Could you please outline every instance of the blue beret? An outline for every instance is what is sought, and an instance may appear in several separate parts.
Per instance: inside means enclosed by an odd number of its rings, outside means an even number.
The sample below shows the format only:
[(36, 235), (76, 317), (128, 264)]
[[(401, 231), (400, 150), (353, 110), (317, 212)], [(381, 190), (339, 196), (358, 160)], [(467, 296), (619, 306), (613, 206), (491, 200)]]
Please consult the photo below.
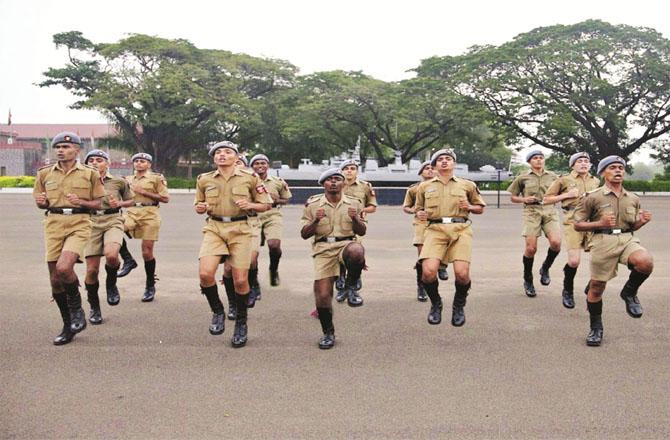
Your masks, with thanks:
[(262, 154), (258, 154), (254, 156), (251, 158), (249, 165), (252, 166), (255, 161), (260, 160), (264, 160), (269, 163), (270, 162), (268, 157), (266, 155)]
[(590, 156), (588, 153), (584, 152), (579, 152), (570, 156), (569, 161), (569, 167), (572, 167), (579, 158), (586, 158), (590, 160)]
[(526, 162), (529, 162), (533, 156), (540, 155), (544, 157), (544, 153), (541, 150), (537, 149), (529, 152), (526, 156)]
[(420, 175), (421, 175), (424, 170), (426, 166), (432, 166), (430, 161), (426, 161), (422, 163), (419, 169), (417, 174)]
[(238, 145), (230, 141), (223, 141), (215, 144), (209, 148), (209, 150), (208, 154), (213, 157), (215, 152), (219, 149), (222, 148), (228, 148), (234, 151), (235, 151), (235, 153), (239, 154), (239, 149)]
[(336, 175), (342, 177), (344, 180), (344, 176), (339, 168), (330, 168), (322, 173), (318, 180), (319, 185), (323, 185), (324, 182), (329, 178)]
[(109, 156), (105, 151), (97, 149), (95, 149), (88, 152), (85, 157), (84, 163), (86, 164), (91, 157), (100, 157), (104, 159), (108, 162), (110, 161), (110, 157)]
[(615, 163), (619, 163), (625, 166), (626, 164), (625, 160), (619, 156), (615, 155), (610, 155), (601, 160), (598, 165), (597, 172), (599, 174), (600, 174), (610, 165)]
[(61, 132), (55, 136), (52, 140), (51, 145), (52, 148), (61, 143), (71, 143), (81, 145), (81, 141), (80, 137), (76, 134), (72, 132)]
[(434, 152), (430, 159), (430, 164), (431, 166), (435, 166), (438, 158), (443, 155), (446, 155), (452, 157), (455, 162), (457, 159), (455, 154), (453, 150), (444, 148), (446, 149), (441, 149)]
[(354, 159), (349, 159), (342, 162), (342, 163), (339, 168), (341, 170), (342, 170), (346, 167), (351, 165), (355, 165), (358, 169), (359, 165)]
[(133, 162), (138, 159), (142, 159), (146, 160), (150, 162), (153, 162), (153, 159), (151, 155), (147, 153), (139, 152), (141, 153), (137, 153), (131, 157), (131, 162)]

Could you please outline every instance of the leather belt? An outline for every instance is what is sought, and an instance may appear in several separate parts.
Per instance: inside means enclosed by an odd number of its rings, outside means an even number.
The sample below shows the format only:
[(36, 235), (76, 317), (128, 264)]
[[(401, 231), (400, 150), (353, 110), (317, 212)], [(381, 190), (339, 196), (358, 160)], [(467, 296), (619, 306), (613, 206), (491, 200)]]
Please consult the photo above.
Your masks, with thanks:
[(469, 220), (468, 218), (456, 217), (442, 217), (444, 218), (436, 219), (429, 219), (428, 222), (430, 224), (442, 224), (461, 223), (465, 223)]
[(544, 205), (544, 202), (542, 201), (537, 201), (539, 202), (529, 203), (524, 203), (525, 206), (540, 206)]
[(249, 217), (245, 215), (243, 216), (227, 217), (223, 217), (214, 215), (209, 215), (209, 217), (207, 217), (216, 221), (227, 223), (245, 220)]
[(635, 232), (631, 229), (611, 228), (613, 229), (598, 229), (591, 231), (595, 234), (620, 235), (619, 234), (627, 233), (631, 233)]
[(99, 216), (104, 215), (113, 214), (121, 212), (121, 208), (108, 208), (110, 209), (100, 210), (91, 210), (91, 214)]
[(563, 210), (567, 212), (571, 211), (577, 208), (573, 207), (562, 207)]
[(147, 203), (136, 202), (134, 206), (135, 207), (145, 207), (154, 206), (158, 207), (159, 206), (159, 202), (155, 202)]
[(90, 214), (91, 210), (86, 208), (47, 208), (45, 211), (45, 215), (52, 214), (70, 215), (79, 214)]
[(337, 237), (331, 237), (325, 236), (314, 241), (315, 243), (324, 242), (331, 243), (352, 240), (356, 237), (355, 236)]

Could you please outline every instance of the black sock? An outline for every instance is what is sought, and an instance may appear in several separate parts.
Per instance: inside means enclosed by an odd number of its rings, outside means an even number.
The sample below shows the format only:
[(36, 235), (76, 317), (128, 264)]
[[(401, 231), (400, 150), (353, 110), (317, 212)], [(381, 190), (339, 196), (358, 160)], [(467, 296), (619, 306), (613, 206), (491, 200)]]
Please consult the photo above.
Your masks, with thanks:
[(146, 287), (153, 287), (155, 284), (155, 275), (156, 261), (157, 260), (153, 259), (144, 262), (146, 277)]
[(71, 318), (69, 310), (66, 296), (64, 292), (58, 293), (51, 293), (59, 309), (64, 325), (69, 328), (71, 322)]
[(73, 283), (63, 283), (63, 285), (67, 299), (68, 306), (70, 307), (70, 310), (78, 310), (81, 306), (81, 297), (78, 289), (79, 285), (78, 280)]
[(233, 277), (227, 277), (223, 276), (223, 282), (226, 293), (228, 299), (229, 305), (233, 305), (236, 303), (234, 282), (232, 278)]
[(88, 301), (92, 309), (98, 310), (100, 309), (100, 305), (98, 293), (99, 287), (99, 283), (96, 282), (95, 284), (91, 284), (85, 283), (85, 287), (87, 292)]
[(549, 247), (546, 258), (542, 265), (542, 267), (546, 270), (548, 270), (552, 265), (557, 256), (559, 255), (560, 251), (556, 251), (550, 248)]
[(106, 288), (110, 288), (115, 286), (117, 282), (117, 272), (119, 268), (120, 267), (112, 267), (106, 264), (105, 263), (106, 279)]
[(533, 267), (534, 257), (529, 257), (523, 256), (524, 274), (524, 280), (528, 282), (532, 282), (533, 280), (532, 267)]
[(454, 306), (459, 307), (464, 307), (466, 304), (466, 299), (468, 295), (468, 292), (471, 286), (471, 281), (466, 284), (460, 284), (457, 282), (455, 282), (455, 293), (453, 303)]
[(217, 285), (215, 284), (208, 287), (201, 287), (201, 292), (206, 298), (213, 313), (220, 314), (224, 314), (224, 307), (219, 297), (218, 292)]
[(248, 280), (249, 284), (251, 287), (255, 287), (259, 285), (258, 280), (258, 269), (257, 267), (255, 268), (250, 268), (248, 271)]
[(269, 253), (270, 261), (269, 270), (275, 273), (278, 269), (279, 262), (282, 255), (282, 251), (281, 248), (271, 248), (269, 249)]
[(602, 320), (602, 301), (596, 302), (595, 303), (587, 301), (587, 308), (589, 312), (590, 316), (591, 329), (603, 329)]
[(439, 294), (439, 282), (436, 280), (430, 283), (423, 283), (427, 294), (429, 296), (430, 300), (433, 305), (441, 304), (441, 298)]
[(324, 334), (335, 331), (334, 330), (332, 316), (332, 309), (323, 307), (317, 307), (318, 317), (322, 327), (322, 330)]
[(131, 254), (128, 249), (126, 240), (124, 238), (119, 252), (119, 253), (122, 258), (125, 262), (130, 260), (134, 260)]
[(237, 306), (237, 317), (236, 321), (238, 321), (242, 323), (246, 323), (247, 317), (247, 303), (248, 293), (245, 295), (243, 295), (236, 293), (235, 294)]
[(362, 265), (349, 263), (346, 268), (347, 272), (345, 280), (345, 285), (351, 287), (355, 285), (357, 280), (360, 278), (362, 270), (364, 264)]
[(572, 267), (567, 264), (563, 268), (564, 275), (564, 279), (563, 286), (564, 284), (564, 289), (572, 293), (574, 289), (574, 279), (577, 271), (577, 267)]
[(634, 269), (632, 269), (630, 273), (628, 281), (624, 285), (622, 292), (625, 296), (636, 296), (639, 286), (651, 275), (639, 272)]
[(420, 261), (418, 261), (415, 266), (415, 268), (417, 276), (417, 284), (418, 286), (422, 286), (422, 265)]

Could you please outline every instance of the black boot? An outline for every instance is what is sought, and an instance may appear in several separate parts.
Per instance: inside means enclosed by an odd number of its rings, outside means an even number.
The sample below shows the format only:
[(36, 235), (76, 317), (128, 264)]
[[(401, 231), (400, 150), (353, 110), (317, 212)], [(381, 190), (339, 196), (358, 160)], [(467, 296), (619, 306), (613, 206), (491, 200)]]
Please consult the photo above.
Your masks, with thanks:
[(439, 282), (436, 280), (431, 283), (424, 283), (424, 287), (429, 298), (431, 302), (431, 307), (427, 319), (429, 324), (433, 325), (437, 325), (441, 323), (441, 315), (443, 306), (441, 298), (438, 291), (439, 287)]
[(116, 284), (117, 284), (117, 273), (118, 267), (112, 267), (106, 264), (105, 263), (106, 279), (106, 285), (107, 301), (110, 306), (114, 306), (119, 304), (120, 300), (120, 294)]
[(146, 285), (145, 289), (141, 302), (149, 302), (153, 301), (156, 293), (155, 284), (155, 276), (156, 260), (152, 259), (144, 262), (146, 277)]
[(340, 274), (335, 283), (335, 287), (337, 291), (336, 298), (336, 302), (343, 302), (347, 298), (348, 294), (347, 289), (346, 291), (345, 284), (346, 270), (345, 266), (341, 264), (340, 267)]
[(63, 323), (63, 327), (61, 332), (53, 341), (53, 345), (64, 345), (70, 343), (76, 334), (71, 329), (71, 319), (66, 296), (64, 292), (57, 294), (53, 293), (53, 297), (59, 309)]
[(534, 260), (534, 257), (529, 257), (523, 256), (524, 274), (524, 293), (529, 297), (535, 297), (536, 293), (535, 288), (533, 282), (532, 268)]
[(247, 302), (247, 307), (252, 309), (255, 305), (255, 301), (261, 300), (261, 291), (258, 280), (258, 268), (250, 268), (248, 272), (248, 282), (250, 287), (250, 291), (248, 295)]
[(358, 291), (360, 289), (359, 285), (363, 285), (360, 280), (363, 265), (351, 264), (347, 267), (347, 274), (345, 278), (345, 289), (347, 292), (347, 302), (350, 307), (358, 307), (363, 305), (363, 300)]
[(124, 277), (130, 273), (134, 269), (139, 266), (130, 253), (127, 247), (127, 243), (125, 239), (124, 239), (121, 246), (119, 253), (123, 261), (123, 265), (121, 269), (117, 274), (117, 277)]
[(318, 345), (320, 349), (328, 349), (332, 348), (335, 344), (334, 326), (332, 320), (332, 308), (325, 308), (317, 307), (318, 317), (322, 327), (323, 335), (319, 341)]
[(600, 346), (602, 342), (603, 334), (602, 311), (602, 301), (592, 303), (587, 301), (587, 307), (590, 317), (590, 331), (586, 339), (587, 346)]
[(99, 298), (98, 293), (99, 287), (99, 283), (91, 284), (85, 283), (85, 287), (87, 292), (88, 301), (91, 309), (89, 318), (89, 322), (94, 325), (98, 325), (102, 323), (103, 319), (102, 320)]
[(452, 308), (452, 320), (451, 322), (453, 326), (459, 327), (465, 325), (465, 317), (464, 308), (466, 304), (466, 300), (471, 284), (469, 281), (467, 284), (460, 284), (456, 281), (455, 285), (455, 289), (456, 287)]
[(416, 273), (417, 291), (417, 300), (421, 302), (426, 302), (428, 299), (425, 289), (421, 280), (422, 278), (422, 266), (420, 260), (415, 266)]
[(237, 316), (235, 324), (234, 333), (231, 343), (234, 348), (240, 348), (246, 345), (247, 341), (248, 328), (247, 327), (247, 295), (236, 294), (237, 310)]
[(81, 297), (78, 288), (78, 280), (73, 283), (65, 283), (64, 287), (67, 298), (67, 302), (71, 318), (71, 329), (74, 333), (78, 333), (85, 329), (87, 325), (85, 315), (82, 306)]
[(224, 307), (219, 297), (217, 286), (215, 283), (213, 286), (205, 287), (201, 287), (201, 293), (205, 296), (207, 300), (213, 315), (211, 325), (210, 323), (209, 330), (210, 334), (215, 335), (219, 335), (223, 333), (225, 329), (225, 312)]
[(236, 301), (235, 292), (234, 282), (232, 278), (223, 277), (222, 279), (228, 300), (229, 307), (227, 316), (229, 320), (236, 320), (237, 314), (237, 305)]
[(629, 315), (634, 318), (640, 318), (643, 314), (643, 310), (637, 297), (637, 293), (640, 286), (650, 275), (639, 272), (632, 267), (628, 280), (621, 291), (620, 296), (626, 303), (626, 310)]
[(282, 253), (281, 248), (270, 248), (269, 251), (270, 263), (269, 268), (270, 278), (270, 282), (271, 286), (280, 286), (280, 278), (278, 272), (278, 267), (279, 263)]
[(549, 273), (549, 270), (558, 254), (559, 254), (559, 251), (555, 251), (550, 248), (548, 250), (547, 256), (541, 267), (539, 272), (540, 274), (540, 281), (542, 285), (547, 286), (550, 284), (551, 280)]
[(573, 309), (575, 306), (573, 289), (574, 291), (574, 279), (577, 271), (577, 267), (572, 267), (567, 264), (563, 267), (564, 275), (564, 282), (562, 294), (562, 298), (563, 306), (569, 309)]

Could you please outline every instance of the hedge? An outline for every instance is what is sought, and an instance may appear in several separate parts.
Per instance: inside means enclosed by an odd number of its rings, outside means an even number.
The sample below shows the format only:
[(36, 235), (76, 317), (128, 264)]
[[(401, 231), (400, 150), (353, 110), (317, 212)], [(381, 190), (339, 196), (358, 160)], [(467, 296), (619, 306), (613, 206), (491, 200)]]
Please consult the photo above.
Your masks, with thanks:
[(31, 188), (34, 186), (35, 176), (0, 176), (0, 187), (17, 188)]

